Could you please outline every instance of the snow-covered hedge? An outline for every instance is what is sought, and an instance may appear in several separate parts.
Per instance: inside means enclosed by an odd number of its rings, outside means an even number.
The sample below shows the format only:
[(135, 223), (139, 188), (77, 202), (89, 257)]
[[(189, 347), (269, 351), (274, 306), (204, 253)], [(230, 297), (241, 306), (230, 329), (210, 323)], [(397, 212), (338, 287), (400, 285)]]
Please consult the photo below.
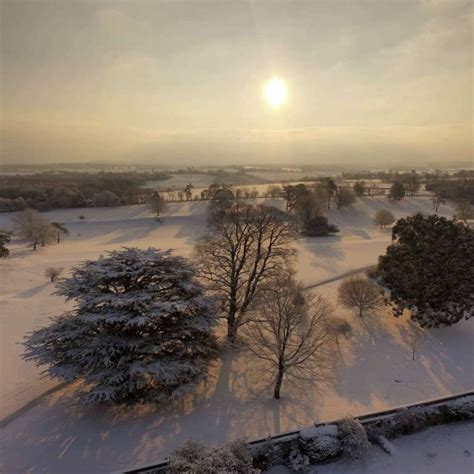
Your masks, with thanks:
[(244, 474), (257, 474), (261, 471), (252, 467), (252, 457), (245, 442), (241, 440), (238, 440), (219, 447), (207, 447), (195, 441), (189, 441), (177, 449), (170, 458), (169, 464), (167, 472), (171, 474), (180, 474), (184, 473), (201, 474), (214, 474), (221, 473)]
[(177, 450), (170, 460), (168, 467), (145, 472), (164, 472), (176, 473), (180, 472), (218, 474), (223, 472), (238, 473), (256, 473), (270, 469), (272, 466), (285, 465), (294, 472), (305, 472), (314, 464), (328, 462), (339, 456), (361, 457), (371, 442), (379, 444), (383, 449), (390, 453), (390, 443), (387, 439), (422, 430), (430, 426), (446, 423), (474, 419), (474, 395), (470, 394), (434, 405), (420, 405), (400, 409), (388, 414), (382, 413), (364, 417), (361, 419), (347, 418), (333, 423), (323, 424), (304, 429), (296, 433), (291, 433), (251, 444), (247, 447), (242, 441), (228, 444), (220, 448), (208, 448), (196, 443), (189, 442)]

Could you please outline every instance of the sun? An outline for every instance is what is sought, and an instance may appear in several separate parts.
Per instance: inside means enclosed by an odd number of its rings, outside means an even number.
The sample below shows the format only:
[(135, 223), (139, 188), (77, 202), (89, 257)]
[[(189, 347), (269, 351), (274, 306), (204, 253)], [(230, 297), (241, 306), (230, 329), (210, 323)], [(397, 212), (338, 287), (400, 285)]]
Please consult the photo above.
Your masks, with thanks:
[(265, 84), (264, 91), (264, 96), (267, 103), (274, 108), (278, 108), (286, 102), (288, 94), (288, 90), (285, 82), (277, 77), (274, 77), (269, 81)]

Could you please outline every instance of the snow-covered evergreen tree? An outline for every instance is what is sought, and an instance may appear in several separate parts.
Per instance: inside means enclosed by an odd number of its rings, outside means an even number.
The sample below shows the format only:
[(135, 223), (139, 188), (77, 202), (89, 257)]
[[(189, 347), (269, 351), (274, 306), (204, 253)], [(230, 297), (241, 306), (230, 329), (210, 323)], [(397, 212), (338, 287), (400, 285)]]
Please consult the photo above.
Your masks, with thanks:
[(54, 318), (51, 325), (28, 334), (25, 343), (25, 358), (47, 366), (46, 372), (51, 376), (67, 380), (83, 379), (90, 387), (85, 402), (156, 401), (177, 396), (192, 388), (207, 372), (208, 366), (217, 354), (217, 346), (213, 330), (217, 320), (211, 302), (205, 296), (202, 288), (194, 277), (194, 269), (182, 258), (154, 248), (146, 249), (126, 248), (120, 251), (113, 251), (95, 261), (86, 261), (74, 269), (70, 278), (58, 281), (56, 293), (76, 302), (75, 310)]

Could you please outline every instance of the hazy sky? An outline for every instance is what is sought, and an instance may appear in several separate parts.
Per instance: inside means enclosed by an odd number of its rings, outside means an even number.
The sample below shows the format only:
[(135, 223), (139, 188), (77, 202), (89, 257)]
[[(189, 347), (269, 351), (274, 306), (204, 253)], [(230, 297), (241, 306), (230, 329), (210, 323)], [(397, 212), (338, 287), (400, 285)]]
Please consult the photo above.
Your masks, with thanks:
[[(341, 0), (280, 2), (270, 1), (95, 1), (1, 1), (1, 147), (3, 162), (43, 162), (105, 159), (150, 160), (172, 164), (226, 163), (243, 161), (262, 164), (280, 161), (325, 163), (370, 161), (384, 166), (391, 161), (418, 162), (473, 159), (473, 3), (469, 1), (413, 0)], [(270, 108), (262, 98), (264, 82), (277, 75), (288, 83), (288, 102), (278, 110)]]

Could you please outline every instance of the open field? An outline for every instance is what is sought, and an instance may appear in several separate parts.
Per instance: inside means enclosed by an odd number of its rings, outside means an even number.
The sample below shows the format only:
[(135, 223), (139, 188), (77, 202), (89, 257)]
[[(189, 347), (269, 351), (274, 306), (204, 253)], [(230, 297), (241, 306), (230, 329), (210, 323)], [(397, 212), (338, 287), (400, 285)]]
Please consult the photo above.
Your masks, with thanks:
[[(473, 321), (464, 321), (450, 328), (420, 331), (416, 358), (412, 360), (411, 343), (414, 327), (404, 319), (397, 320), (384, 311), (361, 320), (348, 311), (335, 306), (338, 281), (314, 289), (332, 303), (338, 315), (347, 319), (353, 327), (353, 337), (342, 342), (336, 355), (337, 367), (332, 387), (303, 384), (297, 390), (284, 384), (280, 403), (274, 401), (258, 362), (245, 350), (234, 352), (226, 351), (211, 372), (208, 384), (191, 397), (168, 406), (119, 409), (75, 408), (76, 386), (69, 386), (52, 395), (8, 424), (2, 434), (4, 472), (104, 472), (154, 462), (164, 457), (178, 444), (191, 436), (207, 443), (218, 443), (241, 436), (255, 438), (306, 426), (316, 421), (360, 413), (469, 389), (474, 386), (472, 359)], [(51, 295), (53, 288), (43, 275), (44, 269), (51, 264), (68, 269), (84, 259), (95, 258), (105, 251), (127, 246), (172, 248), (182, 255), (190, 257), (195, 239), (206, 231), (205, 202), (171, 204), (162, 223), (157, 223), (145, 206), (79, 209), (47, 212), (48, 219), (65, 223), (72, 235), (64, 242), (33, 252), (15, 241), (11, 247), (11, 257), (1, 262), (2, 290), (0, 302), (2, 310), (1, 329), (2, 417), (7, 416), (58, 382), (40, 378), (40, 369), (20, 359), (21, 347), (18, 343), (25, 333), (46, 323), (48, 318), (67, 309), (61, 298)], [(324, 238), (299, 238), (296, 243), (298, 252), (297, 273), (305, 285), (313, 285), (374, 263), (390, 242), (390, 230), (379, 230), (372, 225), (373, 214), (381, 207), (391, 209), (398, 218), (418, 211), (432, 213), (431, 202), (425, 198), (409, 198), (396, 205), (385, 200), (364, 198), (348, 208), (330, 213), (329, 220), (341, 227), (340, 235)], [(9, 228), (12, 214), (2, 214), (0, 218), (0, 228)], [(441, 206), (440, 214), (448, 216), (453, 212), (449, 206)], [(281, 206), (284, 202), (277, 200), (272, 203)]]

